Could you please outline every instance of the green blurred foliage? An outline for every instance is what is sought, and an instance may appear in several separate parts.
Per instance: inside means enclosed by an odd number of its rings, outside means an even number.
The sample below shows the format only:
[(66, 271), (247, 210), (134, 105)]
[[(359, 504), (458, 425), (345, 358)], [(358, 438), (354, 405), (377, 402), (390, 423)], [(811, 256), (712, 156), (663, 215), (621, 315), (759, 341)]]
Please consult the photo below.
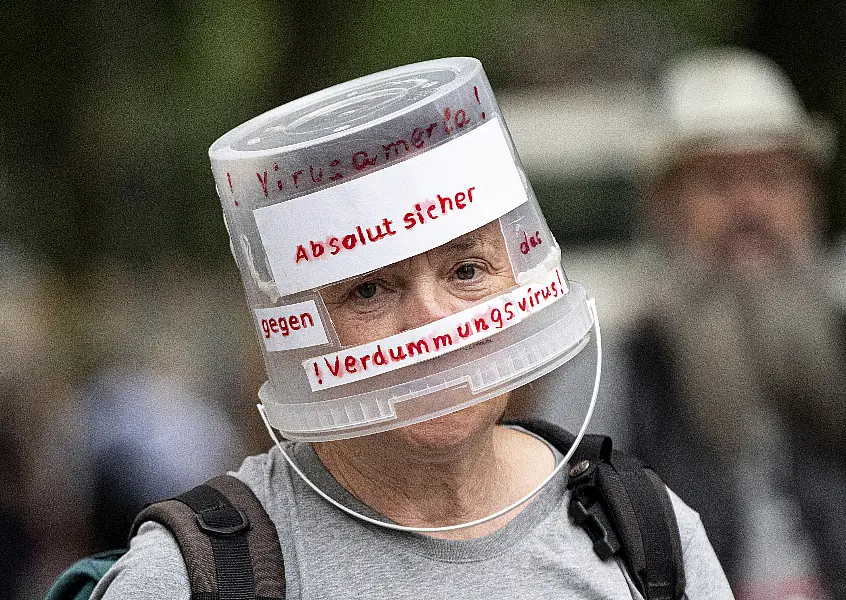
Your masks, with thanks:
[[(130, 3), (90, 2), (64, 7), (46, 5), (17, 15), (20, 41), (36, 39), (13, 63), (4, 63), (4, 79), (12, 84), (4, 100), (2, 162), (6, 176), (3, 188), (3, 235), (72, 269), (107, 255), (135, 262), (154, 260), (175, 253), (215, 258), (224, 254), (227, 245), (206, 154), (211, 141), (236, 124), (277, 103), (279, 78), (292, 47), (292, 23), (276, 2), (265, 0), (235, 3), (203, 0), (173, 4), (148, 0)], [(14, 39), (5, 38), (4, 50), (15, 51)]]
[(511, 38), (512, 25), (526, 9), (519, 9), (517, 3), (501, 0), (482, 2), (471, 0), (457, 0), (450, 3), (416, 3), (410, 10), (409, 3), (371, 3), (360, 7), (346, 26), (342, 40), (342, 46), (357, 50), (346, 54), (344, 68), (346, 72), (368, 73), (399, 65), (448, 56), (474, 56), (482, 61), (489, 76), (495, 84), (501, 81), (502, 62), (508, 49), (505, 42)]
[(691, 44), (708, 45), (736, 42), (742, 37), (744, 31), (750, 24), (756, 4), (750, 0), (683, 0), (654, 0), (645, 2), (655, 14), (664, 17), (675, 29), (685, 32)]
[[(633, 181), (619, 176), (600, 179), (574, 178), (564, 181), (547, 177), (533, 176), (532, 187), (538, 199), (546, 219), (558, 242), (564, 246), (586, 246), (598, 240), (632, 240), (636, 234), (637, 218), (634, 199), (636, 191)], [(620, 201), (629, 198), (628, 202)]]
[[(471, 55), (481, 59), (495, 88), (550, 82), (561, 85), (623, 75), (644, 64), (646, 77), (659, 66), (660, 59), (690, 45), (743, 41), (764, 1), (736, 0), (602, 0), (513, 2), (508, 0), (380, 3), (192, 0), (83, 1), (72, 3), (17, 1), (3, 10), (4, 35), (0, 37), (2, 91), (0, 121), (0, 240), (54, 261), (71, 272), (112, 256), (136, 264), (184, 255), (206, 261), (226, 260), (229, 250), (206, 154), (210, 144), (226, 130), (272, 107), (325, 86), (388, 67), (442, 56)], [(608, 226), (616, 216), (594, 208), (593, 199), (607, 193), (601, 184), (590, 193), (580, 191), (565, 222), (574, 223), (572, 239), (616, 235), (626, 227)]]

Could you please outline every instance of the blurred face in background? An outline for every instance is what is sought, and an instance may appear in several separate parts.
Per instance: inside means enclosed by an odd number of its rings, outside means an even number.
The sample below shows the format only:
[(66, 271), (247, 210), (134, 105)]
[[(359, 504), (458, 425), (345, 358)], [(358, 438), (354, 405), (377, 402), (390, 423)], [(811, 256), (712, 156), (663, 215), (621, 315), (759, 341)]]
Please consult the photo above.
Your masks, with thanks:
[(826, 295), (826, 271), (822, 262), (810, 260), (819, 248), (820, 224), (818, 175), (811, 163), (798, 152), (784, 149), (738, 153), (691, 153), (662, 180), (647, 205), (649, 222), (658, 232), (670, 254), (670, 264), (665, 263), (664, 292), (660, 306), (672, 337), (686, 409), (714, 447), (734, 456), (747, 451), (750, 443), (762, 444), (769, 431), (758, 416), (777, 409), (782, 417), (841, 437), (846, 429), (846, 412), (841, 409), (846, 380), (842, 333)]
[(679, 251), (705, 266), (743, 277), (768, 275), (782, 269), (790, 270), (810, 254), (817, 241), (817, 187), (811, 165), (800, 153), (787, 149), (735, 153), (703, 152), (692, 154), (673, 169), (660, 183), (650, 208), (652, 221), (665, 236), (672, 249)]

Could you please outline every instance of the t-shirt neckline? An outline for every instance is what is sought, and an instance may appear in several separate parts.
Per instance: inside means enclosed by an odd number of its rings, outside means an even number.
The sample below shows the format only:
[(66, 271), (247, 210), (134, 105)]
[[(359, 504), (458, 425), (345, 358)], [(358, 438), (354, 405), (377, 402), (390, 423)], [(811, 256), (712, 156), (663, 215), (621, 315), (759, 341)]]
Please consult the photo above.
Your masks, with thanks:
[[(372, 524), (352, 516), (348, 516), (375, 536), (389, 540), (393, 547), (438, 561), (449, 562), (472, 562), (490, 559), (507, 550), (515, 551), (519, 541), (525, 538), (555, 510), (560, 508), (566, 495), (567, 472), (563, 467), (518, 515), (503, 527), (488, 535), (470, 540), (452, 540), (436, 538), (419, 533), (398, 531)], [(371, 518), (391, 522), (388, 518), (361, 502), (346, 490), (325, 468), (309, 443), (290, 443), (289, 449), (294, 460), (307, 477), (321, 490), (342, 505)], [(564, 456), (545, 439), (520, 427), (509, 426), (514, 429), (533, 436), (548, 446), (555, 457), (556, 467)]]

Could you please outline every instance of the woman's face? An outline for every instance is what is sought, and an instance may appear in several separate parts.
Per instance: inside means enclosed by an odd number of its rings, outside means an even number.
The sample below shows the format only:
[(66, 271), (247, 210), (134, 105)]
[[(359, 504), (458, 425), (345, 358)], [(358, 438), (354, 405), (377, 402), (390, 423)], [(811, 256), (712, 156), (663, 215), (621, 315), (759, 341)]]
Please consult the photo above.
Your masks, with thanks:
[(422, 254), (380, 269), (371, 273), (324, 288), (321, 294), (342, 345), (352, 346), (377, 340), (430, 323), (460, 311), (485, 298), (496, 295), (513, 286), (515, 282), (504, 241), (497, 220)]
[[(346, 347), (374, 341), (428, 324), (462, 310), (487, 297), (498, 295), (516, 284), (498, 220), (476, 230), (422, 254), (378, 270), (369, 274), (325, 288), (321, 294), (341, 343)], [(399, 449), (412, 449), (416, 454), (449, 455), (483, 435), (495, 424), (504, 411), (508, 395), (504, 395), (438, 418), (363, 438), (381, 447)]]

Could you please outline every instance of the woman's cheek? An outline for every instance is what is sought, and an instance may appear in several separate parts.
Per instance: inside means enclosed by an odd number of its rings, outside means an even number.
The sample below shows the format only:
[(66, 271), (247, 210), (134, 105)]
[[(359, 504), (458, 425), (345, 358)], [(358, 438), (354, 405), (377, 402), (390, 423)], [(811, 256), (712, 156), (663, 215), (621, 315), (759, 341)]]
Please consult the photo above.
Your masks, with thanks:
[(353, 346), (374, 341), (396, 333), (394, 324), (395, 320), (391, 314), (386, 314), (384, 310), (377, 313), (361, 313), (355, 312), (339, 315), (333, 318), (333, 324), (342, 346)]

